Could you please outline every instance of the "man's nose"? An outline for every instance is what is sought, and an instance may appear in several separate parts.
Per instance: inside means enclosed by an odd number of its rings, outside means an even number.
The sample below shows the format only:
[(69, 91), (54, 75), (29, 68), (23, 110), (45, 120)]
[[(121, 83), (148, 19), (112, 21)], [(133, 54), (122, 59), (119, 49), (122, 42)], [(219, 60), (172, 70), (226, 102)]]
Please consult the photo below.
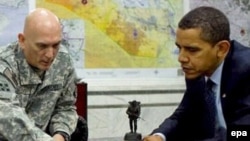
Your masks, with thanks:
[(46, 50), (45, 56), (48, 58), (53, 58), (54, 54), (54, 49), (52, 47), (48, 47)]
[(187, 62), (188, 60), (187, 53), (186, 55), (185, 51), (181, 50), (179, 51), (178, 60), (180, 63)]

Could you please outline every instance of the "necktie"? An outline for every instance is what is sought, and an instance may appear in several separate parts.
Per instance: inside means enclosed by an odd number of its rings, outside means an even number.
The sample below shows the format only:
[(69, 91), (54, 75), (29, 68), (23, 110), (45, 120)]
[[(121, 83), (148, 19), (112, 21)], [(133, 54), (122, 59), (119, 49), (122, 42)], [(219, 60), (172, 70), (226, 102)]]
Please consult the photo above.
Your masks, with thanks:
[(207, 109), (207, 116), (206, 116), (208, 124), (206, 125), (208, 125), (207, 129), (209, 133), (209, 135), (214, 135), (215, 131), (216, 114), (216, 107), (215, 98), (215, 94), (212, 89), (212, 88), (214, 84), (214, 82), (212, 80), (208, 79), (206, 84), (205, 93), (205, 102)]

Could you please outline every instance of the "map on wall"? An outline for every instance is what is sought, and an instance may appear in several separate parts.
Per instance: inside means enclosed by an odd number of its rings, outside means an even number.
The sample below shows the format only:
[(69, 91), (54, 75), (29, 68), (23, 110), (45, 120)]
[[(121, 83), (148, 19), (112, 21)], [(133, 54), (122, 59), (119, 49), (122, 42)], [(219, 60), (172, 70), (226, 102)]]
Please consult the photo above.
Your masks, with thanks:
[(0, 3), (0, 42), (0, 46), (3, 46), (9, 43), (17, 40), (17, 34), (20, 32), (22, 32), (22, 29), (24, 21), (25, 16), (28, 14), (29, 10), (28, 1), (26, 0), (1, 0)]
[(179, 64), (177, 60), (177, 49), (175, 45), (175, 31), (177, 23), (183, 14), (183, 0), (36, 0), (36, 7), (44, 7), (49, 9), (56, 13), (62, 21), (64, 32), (64, 38), (69, 42), (71, 55), (75, 63), (75, 67), (82, 71), (82, 74), (92, 77), (98, 77), (101, 75), (109, 77), (127, 76), (132, 75), (136, 77), (140, 75), (145, 78), (145, 74), (140, 72), (146, 72), (146, 76), (151, 77), (158, 75), (163, 69), (162, 73), (166, 73), (165, 69), (177, 68)]
[(208, 5), (216, 7), (220, 9), (228, 16), (231, 26), (231, 37), (250, 47), (250, 0), (226, 0), (222, 1), (214, 0), (0, 0), (0, 47), (16, 40), (18, 32), (22, 32), (23, 23), (25, 17), (28, 13), (31, 2), (34, 7), (44, 7), (49, 9), (56, 13), (62, 22), (63, 32), (63, 36), (68, 42), (70, 46), (69, 50), (80, 77), (98, 78), (103, 77), (151, 77), (160, 78), (168, 76), (178, 76), (178, 64), (177, 59), (178, 51), (175, 45), (175, 31), (178, 21), (183, 15), (184, 7), (188, 5), (191, 9), (198, 6), (204, 5)]
[(217, 8), (221, 10), (226, 14), (230, 21), (231, 31), (231, 39), (234, 39), (238, 41), (247, 46), (250, 46), (250, 0), (222, 0), (224, 1), (218, 0), (190, 0), (190, 7), (191, 9), (195, 7), (203, 5), (216, 7)]

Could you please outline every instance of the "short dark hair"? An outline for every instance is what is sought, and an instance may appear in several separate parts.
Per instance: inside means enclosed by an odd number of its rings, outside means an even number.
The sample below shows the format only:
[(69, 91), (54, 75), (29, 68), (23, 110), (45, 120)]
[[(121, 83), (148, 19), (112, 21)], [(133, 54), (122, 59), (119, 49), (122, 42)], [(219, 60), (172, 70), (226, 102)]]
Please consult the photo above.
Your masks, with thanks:
[(182, 29), (199, 28), (201, 29), (201, 36), (200, 34), (201, 39), (213, 45), (222, 40), (230, 40), (230, 28), (229, 21), (225, 14), (219, 10), (213, 7), (203, 6), (194, 9), (188, 12), (180, 21), (178, 25), (178, 28)]

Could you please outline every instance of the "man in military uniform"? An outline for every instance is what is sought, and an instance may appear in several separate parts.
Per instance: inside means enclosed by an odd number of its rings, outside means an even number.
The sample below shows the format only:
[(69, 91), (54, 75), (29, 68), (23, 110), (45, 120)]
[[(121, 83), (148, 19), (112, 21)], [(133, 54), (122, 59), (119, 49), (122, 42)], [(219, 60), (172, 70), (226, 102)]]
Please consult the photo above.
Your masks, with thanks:
[(33, 10), (26, 18), (23, 33), (18, 34), (18, 42), (15, 42), (0, 50), (0, 140), (15, 141), (68, 141), (76, 126), (78, 118), (75, 105), (76, 97), (74, 93), (75, 89), (75, 71), (72, 65), (69, 54), (65, 46), (61, 45), (62, 37), (61, 25), (57, 17), (51, 11), (41, 8)]

